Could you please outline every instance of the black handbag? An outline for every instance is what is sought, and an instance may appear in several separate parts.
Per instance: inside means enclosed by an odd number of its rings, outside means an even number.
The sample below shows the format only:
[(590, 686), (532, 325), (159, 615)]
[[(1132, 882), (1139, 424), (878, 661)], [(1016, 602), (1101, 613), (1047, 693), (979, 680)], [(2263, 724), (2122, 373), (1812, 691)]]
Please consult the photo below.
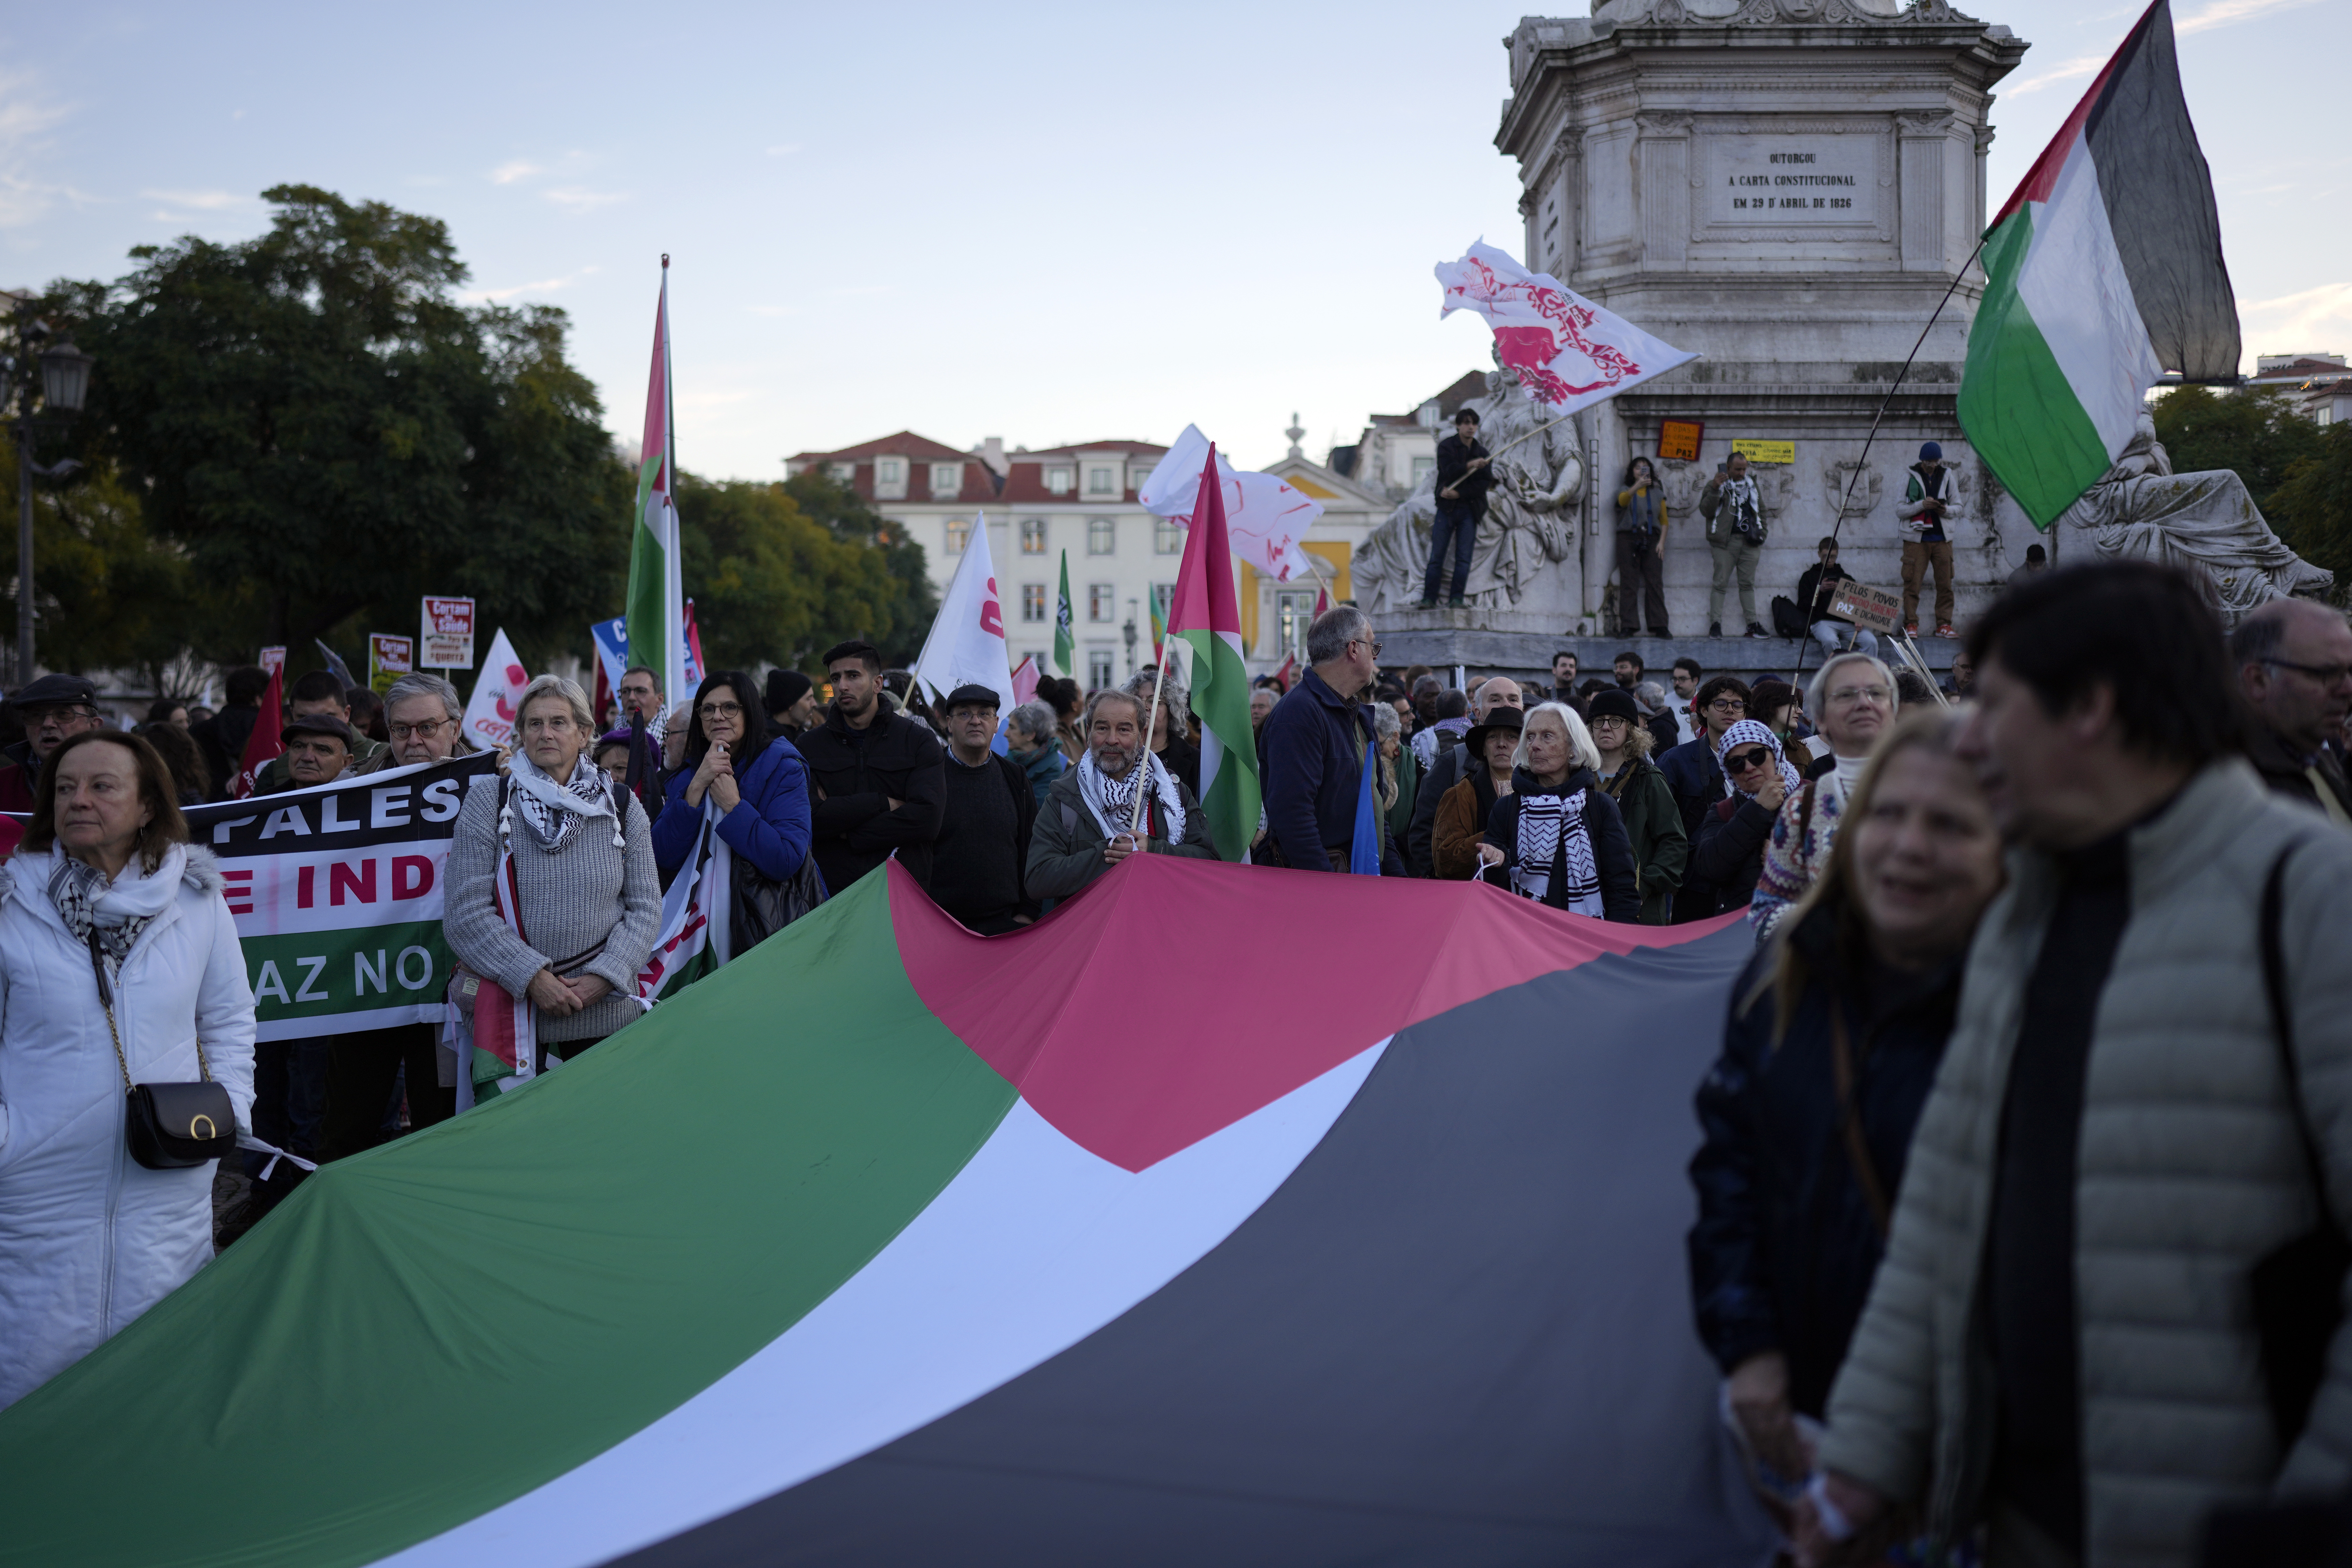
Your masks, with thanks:
[(129, 1153), (141, 1167), (154, 1170), (185, 1169), (200, 1165), (227, 1154), (235, 1146), (236, 1128), (233, 1105), (226, 1088), (210, 1079), (199, 1042), (196, 1047), (201, 1082), (131, 1084), (114, 1014), (112, 989), (107, 976), (95, 929), (88, 939), (98, 990), (126, 1088), (126, 1139)]
[(2281, 939), (2284, 875), (2293, 845), (2273, 865), (2261, 899), (2260, 938), (2263, 980), (2294, 1123), (2320, 1216), (2311, 1227), (2259, 1259), (2251, 1272), (2250, 1288), (2270, 1412), (2283, 1454), (2301, 1434), (2326, 1373), (2329, 1346), (2343, 1319), (2342, 1291), (2347, 1270), (2352, 1270), (2352, 1249), (2330, 1212), (2325, 1170), (2304, 1109), (2294, 1053)]
[(731, 954), (737, 957), (823, 903), (828, 896), (812, 848), (793, 876), (782, 881), (768, 877), (740, 854), (734, 856), (730, 880), (732, 891)]

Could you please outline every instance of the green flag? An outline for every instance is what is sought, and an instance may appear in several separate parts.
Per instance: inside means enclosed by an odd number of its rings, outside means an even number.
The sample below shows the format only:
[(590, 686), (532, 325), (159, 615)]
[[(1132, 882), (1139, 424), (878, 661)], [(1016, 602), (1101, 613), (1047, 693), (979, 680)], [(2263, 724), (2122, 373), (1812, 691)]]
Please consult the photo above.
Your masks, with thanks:
[(1067, 552), (1065, 548), (1061, 553), (1059, 596), (1055, 615), (1053, 658), (1061, 676), (1066, 679), (1074, 679), (1075, 643), (1067, 558)]

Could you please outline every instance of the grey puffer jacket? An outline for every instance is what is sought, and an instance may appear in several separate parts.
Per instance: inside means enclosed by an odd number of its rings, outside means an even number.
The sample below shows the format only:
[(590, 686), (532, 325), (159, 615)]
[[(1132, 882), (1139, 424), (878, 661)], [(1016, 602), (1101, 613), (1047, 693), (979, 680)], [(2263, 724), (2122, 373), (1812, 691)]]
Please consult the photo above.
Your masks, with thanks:
[(659, 931), (661, 895), (647, 818), (633, 796), (620, 792), (625, 815), (625, 847), (615, 847), (609, 816), (583, 818), (551, 850), (519, 819), (512, 835), (524, 942), (518, 940), (500, 917), (491, 899), (500, 854), (499, 823), (500, 778), (487, 774), (471, 779), (451, 845), (444, 919), (446, 939), (457, 960), (519, 996), (540, 969), (593, 952), (589, 961), (567, 965), (562, 973), (599, 975), (613, 987), (613, 994), (567, 1017), (539, 1016), (538, 1036), (545, 1043), (600, 1038), (639, 1016), (635, 982)]
[[(2315, 1215), (2263, 984), (2258, 910), (2270, 868), (2286, 853), (2282, 945), (2305, 1110), (2321, 1149), (2334, 1214), (2352, 1217), (2352, 970), (2343, 948), (2352, 923), (2352, 837), (2266, 793), (2243, 761), (2212, 765), (2129, 839), (2131, 913), (2099, 1005), (2086, 1068), (2076, 1185), (2075, 1258), (2086, 1568), (2192, 1564), (2204, 1517), (2218, 1504), (2352, 1481), (2352, 1331), (2338, 1331), (2309, 1425), (2283, 1461), (2269, 1417), (2247, 1279), (2257, 1260), (2311, 1226)], [(1925, 1503), (1931, 1529), (1948, 1540), (1982, 1516), (1996, 1419), (1983, 1329), (1974, 1321), (2005, 1093), (2024, 993), (2059, 889), (2053, 862), (2038, 852), (2015, 851), (2008, 887), (1984, 917), (1969, 955), (1957, 1026), (1913, 1143), (1884, 1264), (1831, 1397), (1822, 1463), (1894, 1497)]]

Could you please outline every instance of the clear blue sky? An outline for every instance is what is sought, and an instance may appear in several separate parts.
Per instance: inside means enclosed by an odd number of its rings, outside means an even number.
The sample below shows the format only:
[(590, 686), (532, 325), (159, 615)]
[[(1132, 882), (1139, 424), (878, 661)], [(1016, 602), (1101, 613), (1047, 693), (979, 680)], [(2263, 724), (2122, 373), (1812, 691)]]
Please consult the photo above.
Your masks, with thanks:
[[(911, 428), (961, 447), (994, 434), (1032, 447), (1108, 436), (1167, 441), (1192, 421), (1252, 465), (1276, 458), (1294, 407), (1316, 457), (1376, 411), (1403, 411), (1486, 357), (1486, 330), (1466, 315), (1439, 322), (1431, 266), (1479, 236), (1517, 250), (1516, 173), (1491, 147), (1519, 4), (1084, 5), (411, 5), (392, 9), (228, 2), (205, 7), (86, 1), (15, 10), (0, 22), (0, 284), (121, 274), (128, 248), (188, 233), (235, 240), (263, 226), (262, 188), (300, 181), (445, 217), (484, 296), (562, 304), (613, 428), (632, 442), (639, 426), (660, 252), (671, 252), (682, 462), (711, 476), (780, 477), (782, 456)], [(2334, 126), (2332, 83), (2352, 48), (2352, 7), (2338, 0), (2175, 0), (2189, 96), (2216, 180), (2248, 352), (2352, 351), (2352, 271), (2343, 264), (2352, 157)], [(1963, 0), (2035, 45), (2000, 96), (1990, 186), (2003, 197), (2140, 7), (2137, 0)]]

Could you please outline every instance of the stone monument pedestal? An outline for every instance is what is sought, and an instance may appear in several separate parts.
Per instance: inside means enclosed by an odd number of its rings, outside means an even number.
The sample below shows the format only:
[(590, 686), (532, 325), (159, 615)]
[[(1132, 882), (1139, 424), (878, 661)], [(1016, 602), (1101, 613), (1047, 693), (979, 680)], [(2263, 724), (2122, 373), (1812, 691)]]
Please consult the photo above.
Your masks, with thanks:
[[(1700, 359), (1579, 416), (1587, 485), (1575, 552), (1558, 567), (1571, 581), (1537, 659), (1505, 658), (1529, 632), (1497, 616), (1465, 625), (1442, 612), (1375, 609), (1383, 642), (1433, 665), (1542, 665), (1554, 647), (1617, 644), (1601, 612), (1613, 569), (1614, 498), (1632, 456), (1656, 463), (1670, 510), (1663, 561), (1672, 638), (1643, 645), (1703, 654), (1713, 563), (1696, 502), (1735, 440), (1773, 443), (1755, 465), (1770, 531), (1756, 571), (1756, 617), (1769, 628), (1771, 597), (1790, 595), (1842, 512), (1842, 563), (1864, 584), (1900, 590), (1904, 475), (1923, 440), (1935, 439), (1958, 474), (1961, 509), (1949, 521), (1959, 619), (1990, 598), (2039, 535), (1969, 449), (1954, 413), (1968, 334), (1984, 278), (1970, 259), (1984, 224), (1991, 87), (2021, 61), (2025, 43), (1935, 0), (1598, 0), (1591, 18), (1526, 18), (1507, 39), (1512, 87), (1496, 143), (1521, 165), (1527, 262)], [(1696, 460), (1659, 457), (1666, 421), (1703, 427)], [(1921, 648), (1942, 665), (1953, 645), (1935, 641), (1932, 581), (1921, 595)], [(1863, 441), (1914, 344), (1919, 352), (1865, 458)], [(1720, 615), (1727, 633), (1745, 629), (1735, 586)], [(1796, 646), (1778, 638), (1745, 646), (1788, 657)]]

